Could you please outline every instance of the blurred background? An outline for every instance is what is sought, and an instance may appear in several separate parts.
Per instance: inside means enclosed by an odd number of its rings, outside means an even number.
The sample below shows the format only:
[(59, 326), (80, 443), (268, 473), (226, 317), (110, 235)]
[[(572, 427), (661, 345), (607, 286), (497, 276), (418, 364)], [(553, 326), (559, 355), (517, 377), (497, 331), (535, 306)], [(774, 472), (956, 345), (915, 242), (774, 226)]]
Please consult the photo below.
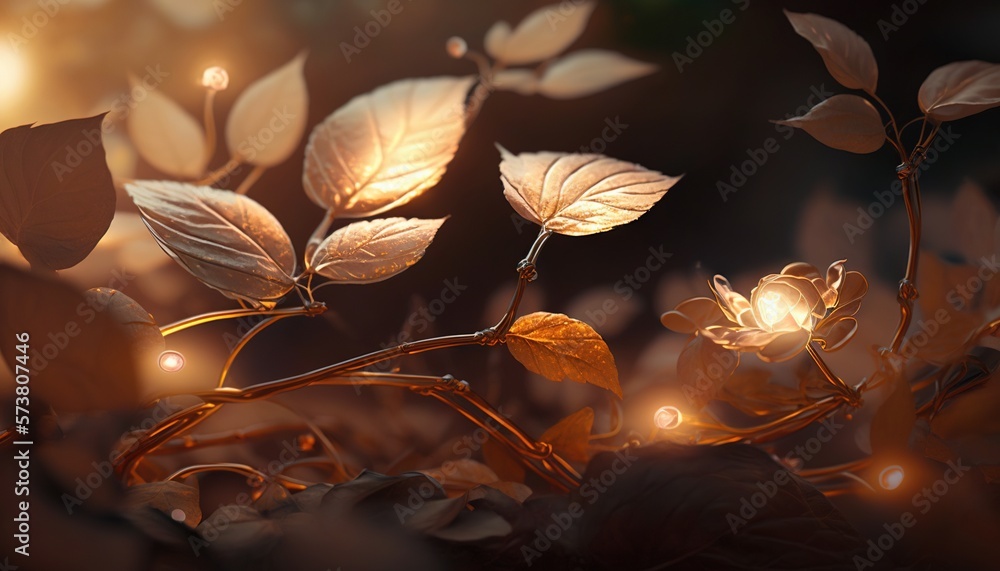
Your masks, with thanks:
[[(857, 353), (832, 358), (843, 377), (858, 378), (872, 369), (865, 355), (872, 344), (887, 343), (898, 313), (893, 289), (905, 266), (906, 216), (899, 200), (852, 242), (844, 228), (894, 182), (897, 159), (888, 147), (863, 157), (826, 148), (803, 133), (783, 131), (768, 121), (800, 113), (823, 96), (847, 92), (828, 75), (818, 54), (792, 30), (781, 10), (818, 13), (839, 20), (868, 40), (880, 65), (879, 93), (902, 123), (917, 116), (916, 90), (934, 68), (956, 60), (1000, 61), (1000, 5), (995, 2), (892, 2), (600, 0), (583, 37), (572, 47), (608, 48), (660, 66), (652, 75), (594, 95), (566, 102), (500, 91), (489, 98), (439, 185), (391, 214), (395, 216), (450, 217), (421, 262), (397, 278), (373, 285), (327, 287), (317, 296), (332, 308), (322, 318), (282, 320), (255, 340), (237, 362), (232, 384), (243, 385), (298, 373), (393, 343), (411, 316), (434, 309), (421, 336), (475, 331), (498, 319), (535, 230), (514, 219), (498, 179), (496, 142), (515, 152), (593, 150), (683, 178), (644, 218), (612, 232), (579, 238), (557, 236), (548, 242), (522, 311), (559, 311), (589, 322), (605, 335), (618, 361), (632, 430), (647, 430), (685, 339), (660, 327), (658, 316), (685, 297), (708, 294), (705, 277), (725, 273), (742, 292), (791, 261), (804, 260), (823, 268), (840, 257), (869, 277), (873, 289), (862, 311)], [(232, 78), (228, 90), (218, 93), (215, 112), (222, 122), (242, 89), (306, 49), (305, 75), (309, 92), (309, 129), (353, 97), (400, 78), (476, 73), (472, 63), (447, 57), (444, 41), (456, 35), (481, 52), (483, 35), (496, 20), (516, 22), (548, 1), (401, 0), (402, 10), (348, 62), (343, 49), (385, 4), (380, 0), (6, 0), (0, 8), (0, 126), (50, 122), (107, 111), (128, 91), (128, 76), (153, 68), (168, 73), (159, 89), (199, 118), (204, 92), (199, 83), (204, 68), (222, 65)], [(535, 433), (586, 404), (598, 408), (598, 430), (608, 425), (606, 395), (600, 389), (532, 378), (504, 351), (470, 347), (398, 362), (405, 372), (449, 373), (466, 380)], [(137, 274), (125, 292), (149, 310), (160, 324), (233, 305), (168, 261), (133, 217), (89, 261), (64, 273), (82, 287), (106, 286), (116, 268)], [(959, 189), (970, 185), (974, 207), (992, 215), (1000, 176), (1000, 111), (954, 123), (952, 140), (922, 178), (927, 214), (926, 246), (947, 255), (964, 207), (953, 207)], [(383, 429), (407, 441), (367, 465), (390, 472), (447, 457), (452, 444), (441, 435), (470, 428), (436, 403), (415, 403), (396, 415), (402, 396), (367, 390), (359, 396), (372, 406), (361, 409), (351, 390), (324, 389), (322, 398), (301, 394), (296, 406), (316, 417), (352, 418), (360, 435)], [(323, 212), (307, 199), (301, 184), (304, 138), (294, 156), (266, 173), (249, 193), (281, 220), (300, 252)], [(170, 346), (188, 355), (188, 367), (154, 388), (180, 392), (210, 387), (233, 339), (252, 324), (227, 322), (170, 338)], [(123, 127), (105, 135), (109, 163), (118, 177), (164, 178), (138, 157)], [(771, 138), (779, 146), (744, 182), (732, 181), (733, 172)], [(455, 302), (441, 304), (449, 283), (464, 286)], [(672, 254), (663, 266), (649, 264), (651, 250)], [(713, 35), (724, 9), (736, 16)], [(211, 166), (228, 160), (222, 140)], [(118, 209), (136, 212), (122, 192)], [(735, 192), (720, 194), (719, 183), (734, 185)], [(420, 462), (399, 460), (415, 449)], [(610, 123), (619, 126), (613, 137), (603, 138)], [(428, 434), (414, 438), (414, 425)]]

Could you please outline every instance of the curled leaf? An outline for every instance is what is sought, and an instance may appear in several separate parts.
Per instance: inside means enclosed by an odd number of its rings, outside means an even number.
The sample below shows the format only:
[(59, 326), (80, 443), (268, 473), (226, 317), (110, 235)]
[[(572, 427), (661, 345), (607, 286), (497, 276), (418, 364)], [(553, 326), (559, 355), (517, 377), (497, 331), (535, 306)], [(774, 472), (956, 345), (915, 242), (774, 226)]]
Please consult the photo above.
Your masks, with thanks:
[(652, 73), (658, 69), (655, 65), (635, 60), (613, 51), (592, 49), (574, 52), (555, 61), (546, 70), (539, 83), (538, 92), (555, 99), (568, 99), (586, 96)]
[(840, 94), (825, 100), (814, 107), (805, 115), (773, 123), (803, 129), (821, 143), (833, 148), (861, 154), (874, 152), (881, 148), (886, 138), (880, 115), (873, 105), (864, 98), (854, 95)]
[(289, 157), (299, 144), (305, 129), (308, 113), (308, 97), (303, 71), (306, 55), (304, 51), (284, 65), (249, 86), (234, 103), (227, 122), (226, 139), (231, 155), (247, 163), (265, 167), (277, 165)]
[(76, 265), (91, 252), (108, 229), (114, 216), (115, 192), (110, 172), (105, 162), (105, 154), (102, 142), (102, 114), (91, 118), (71, 120), (42, 126), (21, 126), (0, 132), (0, 231), (32, 265), (53, 269), (63, 269)]
[(161, 247), (196, 278), (230, 298), (247, 301), (258, 307), (273, 307), (279, 299), (294, 287), (293, 273), (295, 266), (293, 246), (281, 225), (265, 208), (250, 198), (227, 191), (167, 181), (137, 181), (126, 185), (126, 190), (139, 208), (144, 222)]
[(439, 77), (397, 81), (355, 98), (329, 116), (313, 130), (307, 146), (303, 182), (306, 192), (315, 203), (333, 211), (338, 217), (357, 218), (378, 214), (408, 202), (436, 184), (454, 155), (466, 128), (466, 98), (475, 79), (469, 77)]
[(495, 59), (509, 65), (517, 65), (533, 63), (553, 57), (567, 49), (582, 33), (596, 4), (590, 0), (582, 2), (565, 2), (542, 7), (529, 14), (513, 31), (506, 22), (498, 22), (488, 32), (484, 41), (487, 52)]
[(610, 390), (620, 397), (622, 396), (617, 370), (613, 356), (603, 339), (587, 324), (562, 314), (536, 312), (522, 317), (515, 321), (506, 336), (506, 343), (513, 356), (529, 370), (554, 381), (570, 380), (581, 383), (586, 383)]
[(952, 63), (938, 68), (929, 75), (920, 87), (918, 94), (918, 102), (921, 110), (936, 122), (952, 121), (963, 118), (1000, 105), (1000, 64), (972, 60)]
[(397, 218), (355, 222), (337, 230), (324, 240), (314, 254), (310, 266), (315, 272), (339, 283), (373, 283), (387, 279), (405, 270), (419, 261), (445, 219), (428, 220)]
[(519, 215), (554, 232), (573, 236), (586, 235), (609, 230), (616, 226), (634, 221), (651, 208), (680, 178), (667, 176), (638, 165), (595, 154), (572, 154), (545, 152), (514, 155), (500, 147), (502, 158), (500, 168), (505, 197)]
[(877, 86), (878, 68), (869, 44), (856, 33), (837, 21), (811, 13), (796, 13), (785, 10), (785, 14), (797, 34), (808, 40), (820, 54), (829, 72), (839, 83), (851, 89), (861, 89), (874, 95)]
[[(128, 115), (127, 124), (129, 136), (140, 156), (156, 169), (166, 174), (182, 178), (197, 178), (204, 173), (209, 158), (206, 148), (205, 135), (199, 122), (177, 103), (157, 89), (146, 88), (144, 97)], [(129, 77), (133, 90), (141, 86), (138, 79)]]

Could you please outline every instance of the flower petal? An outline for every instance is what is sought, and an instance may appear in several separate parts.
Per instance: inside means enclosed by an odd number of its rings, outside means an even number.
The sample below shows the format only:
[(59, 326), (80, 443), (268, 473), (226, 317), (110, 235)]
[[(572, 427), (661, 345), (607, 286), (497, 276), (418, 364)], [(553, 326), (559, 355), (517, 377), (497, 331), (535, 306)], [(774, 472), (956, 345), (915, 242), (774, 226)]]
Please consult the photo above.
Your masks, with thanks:
[(751, 308), (750, 302), (742, 295), (733, 290), (728, 280), (723, 276), (719, 275), (715, 275), (711, 284), (710, 284), (720, 302), (720, 306), (730, 319), (731, 321), (736, 322), (738, 316), (744, 311)]
[(867, 293), (868, 287), (868, 282), (860, 272), (854, 271), (850, 271), (845, 274), (839, 289), (838, 306), (843, 306), (860, 299)]
[(813, 279), (822, 277), (820, 273), (816, 267), (810, 264), (803, 262), (797, 262), (786, 265), (781, 271), (781, 275), (787, 275), (803, 277), (811, 280)]
[(853, 317), (842, 317), (840, 318), (831, 320), (829, 319), (824, 321), (813, 335), (814, 339), (819, 342), (821, 348), (825, 351), (829, 352), (837, 350), (845, 346), (858, 330), (858, 321)]
[(764, 331), (759, 329), (741, 328), (733, 328), (717, 326), (708, 328), (702, 332), (707, 339), (731, 349), (743, 351), (756, 351), (770, 343), (779, 333)]
[(667, 328), (680, 333), (693, 334), (699, 329), (715, 324), (725, 317), (717, 301), (713, 299), (702, 297), (696, 297), (681, 302), (674, 310), (664, 313), (661, 317), (661, 323)]
[(847, 260), (846, 259), (842, 259), (831, 264), (827, 271), (826, 282), (829, 287), (839, 291), (846, 273), (845, 264)]
[(798, 331), (782, 333), (778, 335), (757, 353), (761, 360), (767, 362), (779, 362), (788, 360), (795, 356), (804, 349), (810, 338), (810, 332), (804, 329)]

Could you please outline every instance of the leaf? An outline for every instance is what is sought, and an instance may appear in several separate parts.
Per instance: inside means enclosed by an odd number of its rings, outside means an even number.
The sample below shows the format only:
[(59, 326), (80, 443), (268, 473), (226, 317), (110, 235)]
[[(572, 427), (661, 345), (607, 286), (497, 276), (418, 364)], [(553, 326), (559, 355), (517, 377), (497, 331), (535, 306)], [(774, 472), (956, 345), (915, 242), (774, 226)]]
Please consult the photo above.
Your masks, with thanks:
[(199, 280), (230, 298), (247, 301), (259, 307), (273, 307), (280, 298), (294, 287), (295, 254), (289, 238), (276, 218), (262, 206), (248, 197), (221, 190), (167, 181), (137, 181), (126, 185), (126, 190), (139, 208), (144, 221), (152, 234), (167, 253)]
[(548, 5), (538, 9), (530, 14), (512, 31), (505, 22), (499, 22), (492, 27), (487, 34), (484, 42), (487, 51), (494, 59), (508, 65), (517, 65), (533, 63), (553, 57), (567, 49), (582, 33), (596, 4), (592, 1)]
[(475, 542), (494, 537), (504, 537), (511, 534), (513, 530), (510, 524), (505, 519), (493, 512), (479, 510), (473, 511), (466, 511), (459, 512), (458, 517), (447, 527), (429, 532), (432, 536), (445, 541), (458, 543)]
[(379, 282), (400, 273), (419, 261), (446, 218), (431, 220), (396, 218), (386, 218), (352, 223), (334, 232), (321, 243), (313, 256), (310, 266), (315, 272), (336, 282), (357, 284)]
[(251, 164), (263, 167), (275, 166), (288, 158), (296, 149), (304, 133), (308, 115), (308, 96), (303, 71), (306, 53), (302, 52), (286, 64), (250, 85), (235, 102), (228, 118), (226, 132), (227, 145), (232, 156)]
[(474, 82), (472, 77), (439, 77), (397, 81), (355, 98), (329, 116), (313, 130), (306, 151), (303, 184), (308, 195), (317, 204), (333, 211), (340, 217), (357, 218), (378, 214), (407, 203), (437, 183), (451, 161), (466, 130), (466, 98)]
[[(145, 89), (145, 96), (128, 115), (127, 126), (130, 139), (141, 157), (153, 167), (166, 174), (182, 178), (197, 178), (205, 172), (209, 157), (203, 130), (199, 122), (178, 104), (157, 89)], [(133, 89), (144, 87), (136, 77), (130, 77), (130, 84)]]
[(51, 269), (64, 269), (77, 264), (89, 254), (109, 228), (115, 209), (115, 192), (101, 140), (103, 114), (89, 118), (72, 120), (34, 127), (27, 125), (9, 129), (0, 134), (0, 233), (18, 247), (22, 255), (33, 265)]
[(589, 460), (590, 451), (589, 440), (594, 420), (594, 410), (590, 407), (585, 407), (564, 418), (545, 432), (538, 440), (552, 444), (555, 451), (570, 462), (585, 463)]
[(89, 306), (83, 296), (67, 284), (54, 278), (45, 278), (0, 264), (0, 335), (9, 342), (0, 344), (0, 349), (11, 371), (16, 370), (17, 361), (14, 341), (16, 333), (29, 332), (29, 366), (31, 370), (31, 395), (50, 405), (59, 413), (128, 408), (139, 404), (133, 357), (126, 349), (128, 340), (110, 315), (95, 310)]
[(560, 314), (537, 312), (522, 317), (515, 321), (506, 336), (506, 342), (511, 354), (529, 370), (557, 382), (567, 379), (581, 383), (586, 383), (610, 390), (620, 397), (622, 396), (616, 365), (608, 347), (598, 334), (587, 324)]
[(134, 508), (149, 507), (160, 511), (175, 521), (182, 521), (191, 528), (197, 527), (202, 517), (199, 501), (199, 494), (196, 488), (173, 481), (159, 481), (134, 485), (127, 489), (126, 505)]
[(659, 68), (655, 65), (638, 61), (612, 51), (592, 49), (574, 52), (555, 61), (547, 68), (539, 83), (538, 91), (542, 94), (554, 99), (568, 99), (586, 96), (653, 73)]
[(688, 401), (699, 410), (715, 397), (719, 390), (726, 382), (736, 369), (739, 363), (739, 353), (725, 348), (699, 334), (691, 340), (680, 353), (677, 364), (678, 378), (682, 384), (682, 391)]
[(921, 110), (936, 122), (952, 121), (973, 115), (983, 111), (1000, 105), (1000, 65), (981, 61), (972, 60), (952, 63), (938, 68), (929, 75), (920, 87), (918, 94), (918, 102)]
[(878, 68), (869, 44), (856, 33), (837, 21), (811, 13), (796, 13), (783, 10), (786, 16), (797, 34), (808, 40), (819, 53), (831, 75), (840, 83), (849, 89), (861, 89), (871, 94), (875, 94), (878, 77)]
[(916, 421), (916, 414), (914, 398), (909, 384), (903, 376), (896, 376), (892, 381), (894, 385), (891, 392), (881, 404), (872, 419), (871, 424), (870, 441), (873, 455), (893, 454), (907, 449), (911, 433)]
[(803, 129), (821, 143), (833, 148), (861, 154), (874, 152), (881, 148), (886, 138), (879, 113), (870, 102), (858, 96), (840, 94), (825, 100), (811, 109), (806, 115), (785, 120), (771, 121), (777, 124)]
[(502, 70), (493, 75), (492, 84), (495, 89), (515, 92), (521, 95), (530, 96), (538, 92), (540, 82), (539, 78), (533, 71), (525, 69), (511, 69), (509, 70)]
[(97, 311), (104, 311), (116, 322), (120, 325), (123, 331), (130, 341), (134, 353), (142, 357), (151, 357), (158, 356), (165, 348), (164, 338), (158, 326), (152, 316), (145, 309), (132, 299), (118, 290), (102, 287), (89, 289), (83, 293), (88, 306)]
[(500, 147), (502, 158), (500, 169), (505, 197), (517, 213), (551, 231), (572, 236), (586, 235), (606, 231), (616, 226), (634, 221), (651, 208), (680, 178), (667, 176), (635, 164), (620, 161), (596, 154), (572, 154), (545, 152), (514, 155)]

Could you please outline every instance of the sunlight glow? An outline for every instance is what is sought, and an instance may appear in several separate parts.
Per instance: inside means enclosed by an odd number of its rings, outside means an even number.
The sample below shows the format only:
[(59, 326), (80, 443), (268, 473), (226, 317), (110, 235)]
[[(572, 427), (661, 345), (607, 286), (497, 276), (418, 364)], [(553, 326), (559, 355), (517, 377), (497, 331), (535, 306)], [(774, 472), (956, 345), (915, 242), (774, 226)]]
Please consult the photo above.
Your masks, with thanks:
[(25, 80), (25, 66), (22, 58), (16, 53), (5, 47), (0, 47), (0, 102), (6, 102), (12, 99), (21, 91), (24, 86)]

